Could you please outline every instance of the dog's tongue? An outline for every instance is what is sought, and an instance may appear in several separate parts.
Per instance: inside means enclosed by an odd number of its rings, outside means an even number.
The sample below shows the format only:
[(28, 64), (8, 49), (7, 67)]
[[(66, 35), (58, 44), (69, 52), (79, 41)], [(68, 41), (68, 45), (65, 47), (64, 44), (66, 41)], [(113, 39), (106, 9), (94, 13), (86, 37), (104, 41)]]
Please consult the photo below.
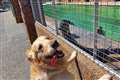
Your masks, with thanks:
[(51, 65), (55, 65), (57, 61), (57, 59), (56, 55), (54, 55), (51, 60), (51, 62), (50, 60)]

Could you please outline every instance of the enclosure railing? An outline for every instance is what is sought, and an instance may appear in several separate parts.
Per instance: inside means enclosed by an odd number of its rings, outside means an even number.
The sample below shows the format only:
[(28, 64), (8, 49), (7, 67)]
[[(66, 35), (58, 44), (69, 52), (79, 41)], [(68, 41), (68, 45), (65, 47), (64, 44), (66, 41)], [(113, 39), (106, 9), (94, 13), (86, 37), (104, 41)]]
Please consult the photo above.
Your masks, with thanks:
[[(108, 69), (108, 71), (120, 78), (119, 72), (120, 70), (120, 1), (113, 0), (98, 0), (86, 2), (85, 1), (79, 2), (74, 2), (74, 0), (69, 2), (61, 2), (58, 0), (44, 0), (43, 5), (42, 3), (44, 13), (41, 14), (45, 17), (45, 19), (46, 23), (49, 30), (55, 34), (61, 36), (73, 44), (81, 49), (86, 52), (85, 55), (90, 55), (92, 60), (96, 62), (98, 64), (107, 69)], [(35, 0), (38, 2), (31, 3), (32, 6), (37, 5), (39, 8), (39, 1), (42, 1), (40, 0)], [(37, 16), (40, 14), (37, 14), (36, 14), (35, 18), (40, 18), (41, 16)], [(36, 8), (33, 8), (33, 12), (34, 14), (36, 13), (35, 9)], [(38, 8), (39, 12), (40, 13), (40, 9), (39, 10)]]

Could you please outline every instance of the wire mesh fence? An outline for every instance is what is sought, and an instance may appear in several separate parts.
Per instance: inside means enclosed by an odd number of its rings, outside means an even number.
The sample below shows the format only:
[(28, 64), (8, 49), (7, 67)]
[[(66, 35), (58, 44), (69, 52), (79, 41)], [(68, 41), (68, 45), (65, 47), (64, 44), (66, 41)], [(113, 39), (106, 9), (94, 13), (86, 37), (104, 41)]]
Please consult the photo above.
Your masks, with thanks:
[[(85, 0), (86, 1), (80, 0), (82, 1), (76, 0), (43, 0), (45, 1), (39, 0), (31, 0), (31, 4), (33, 12), (34, 18), (34, 19), (38, 21), (44, 25), (47, 25), (47, 28), (53, 32), (54, 34), (62, 36), (64, 38), (89, 54), (90, 55), (94, 57), (91, 57), (95, 60), (98, 60), (104, 64), (109, 65), (106, 67), (110, 68), (112, 68), (108, 70), (111, 72), (111, 69), (117, 73), (112, 73), (114, 74), (118, 77), (120, 78), (119, 72), (120, 66), (120, 21), (120, 1), (118, 0), (97, 0), (93, 1)], [(82, 71), (84, 79), (85, 80), (86, 78), (85, 74), (89, 74), (92, 78), (92, 80), (95, 80), (95, 77), (97, 77), (97, 72), (99, 72), (98, 69), (93, 70), (94, 67), (92, 66), (85, 65), (84, 63), (80, 63), (83, 70)], [(5, 4), (0, 7), (1, 8), (5, 9), (4, 8), (5, 5), (9, 3), (3, 2)], [(88, 72), (85, 71), (87, 70)]]
[[(78, 47), (87, 52), (87, 54), (92, 55), (95, 60), (99, 60), (100, 61), (104, 64), (106, 64), (115, 71), (119, 72), (120, 66), (120, 0), (44, 0), (44, 1), (40, 0), (36, 0), (36, 2), (32, 2), (31, 4), (32, 6), (37, 5), (38, 9), (39, 12), (35, 11), (34, 7), (33, 9), (34, 17), (38, 18), (41, 20), (45, 17), (45, 20), (46, 24), (51, 31), (53, 33), (61, 36)], [(39, 6), (40, 2), (41, 1), (42, 1), (42, 7), (43, 5), (42, 11)], [(39, 13), (37, 14), (35, 16), (35, 13)], [(43, 13), (40, 12), (43, 11)]]

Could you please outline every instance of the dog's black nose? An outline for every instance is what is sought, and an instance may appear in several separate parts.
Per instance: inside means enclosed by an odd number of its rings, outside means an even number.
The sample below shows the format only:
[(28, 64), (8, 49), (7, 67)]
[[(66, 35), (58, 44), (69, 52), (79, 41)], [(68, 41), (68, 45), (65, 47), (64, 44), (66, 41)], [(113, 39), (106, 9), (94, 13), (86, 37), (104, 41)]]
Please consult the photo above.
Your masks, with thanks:
[(57, 41), (56, 39), (52, 45), (53, 48), (56, 49), (59, 47), (59, 43)]
[(57, 58), (63, 58), (64, 56), (64, 55), (63, 51), (60, 50), (56, 52)]

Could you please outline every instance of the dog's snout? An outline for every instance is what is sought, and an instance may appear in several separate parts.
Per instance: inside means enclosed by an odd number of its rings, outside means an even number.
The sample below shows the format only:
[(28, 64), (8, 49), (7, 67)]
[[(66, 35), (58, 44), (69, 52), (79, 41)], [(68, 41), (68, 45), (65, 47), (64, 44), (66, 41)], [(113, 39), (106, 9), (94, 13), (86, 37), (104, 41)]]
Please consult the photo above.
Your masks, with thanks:
[(58, 46), (59, 48), (59, 44), (56, 39), (52, 45), (52, 46), (55, 50)]

